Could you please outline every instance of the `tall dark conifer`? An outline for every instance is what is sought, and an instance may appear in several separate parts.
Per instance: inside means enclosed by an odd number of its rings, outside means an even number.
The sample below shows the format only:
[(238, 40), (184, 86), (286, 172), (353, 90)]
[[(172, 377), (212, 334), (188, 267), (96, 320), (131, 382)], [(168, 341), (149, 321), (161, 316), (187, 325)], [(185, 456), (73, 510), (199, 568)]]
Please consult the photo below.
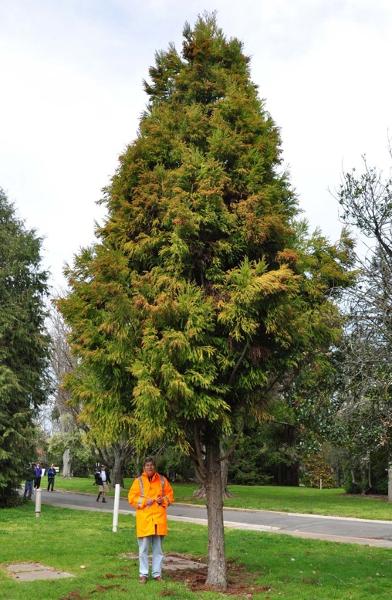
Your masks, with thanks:
[(47, 273), (42, 270), (40, 253), (41, 241), (32, 230), (27, 230), (22, 222), (16, 217), (14, 209), (0, 188), (0, 506), (9, 504), (16, 499), (16, 490), (25, 474), (27, 464), (34, 459), (34, 432), (33, 419), (35, 411), (46, 400), (49, 388), (48, 375), (49, 339), (46, 333), (44, 324), (45, 316), (44, 300), (47, 293)]

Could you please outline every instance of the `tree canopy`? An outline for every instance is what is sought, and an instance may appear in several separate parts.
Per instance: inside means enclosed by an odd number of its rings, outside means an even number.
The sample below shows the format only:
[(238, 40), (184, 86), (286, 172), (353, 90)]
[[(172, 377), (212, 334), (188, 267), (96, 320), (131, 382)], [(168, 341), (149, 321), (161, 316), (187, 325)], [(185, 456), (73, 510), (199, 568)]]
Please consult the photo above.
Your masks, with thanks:
[(28, 462), (34, 460), (33, 450), (34, 434), (33, 419), (35, 410), (46, 401), (49, 388), (48, 371), (49, 339), (45, 330), (44, 322), (46, 313), (44, 303), (47, 292), (47, 273), (41, 268), (41, 241), (33, 230), (27, 230), (2, 190), (0, 190), (0, 386), (0, 506), (11, 502), (23, 476)]
[[(340, 381), (336, 398), (336, 424), (342, 443), (349, 451), (352, 471), (364, 464), (370, 469), (372, 455), (384, 450), (389, 462), (388, 490), (389, 500), (392, 501), (392, 396), (391, 391), (392, 311), (392, 178), (374, 167), (369, 166), (364, 156), (362, 169), (346, 173), (338, 192), (338, 199), (342, 208), (342, 217), (348, 225), (355, 228), (366, 241), (366, 252), (360, 252), (356, 258), (359, 274), (357, 285), (350, 290), (345, 299), (347, 310), (347, 325), (339, 368)], [(372, 487), (368, 480), (367, 489)]]
[(249, 62), (238, 39), (227, 39), (212, 15), (199, 18), (193, 28), (186, 24), (181, 55), (172, 44), (166, 52), (158, 52), (145, 87), (149, 100), (135, 141), (126, 149), (104, 198), (109, 212), (106, 222), (97, 231), (97, 244), (81, 253), (67, 272), (71, 291), (59, 304), (72, 330), (70, 340), (74, 351), (81, 358), (79, 377), (70, 382), (75, 394), (85, 399), (86, 409), (102, 416), (102, 422), (132, 422), (144, 444), (160, 439), (172, 440), (191, 454), (205, 476), (210, 527), (208, 583), (225, 587), (221, 488), (219, 482), (221, 437), (236, 430), (245, 420), (256, 420), (266, 409), (269, 397), (294, 380), (302, 365), (314, 363), (339, 339), (341, 321), (335, 298), (353, 279), (347, 268), (351, 260), (351, 242), (345, 233), (334, 247), (320, 233), (310, 236), (300, 219), (296, 196), (282, 167), (279, 132), (250, 78)]

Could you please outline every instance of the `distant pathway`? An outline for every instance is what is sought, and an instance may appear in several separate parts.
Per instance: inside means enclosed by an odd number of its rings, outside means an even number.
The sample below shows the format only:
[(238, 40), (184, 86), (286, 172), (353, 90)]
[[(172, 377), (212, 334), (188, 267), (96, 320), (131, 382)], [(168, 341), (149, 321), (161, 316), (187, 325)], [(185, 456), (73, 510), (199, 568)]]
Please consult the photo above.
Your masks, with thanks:
[[(368, 545), (388, 548), (392, 548), (392, 521), (376, 521), (339, 517), (331, 517), (315, 515), (307, 515), (260, 510), (247, 510), (224, 508), (224, 514), (225, 526), (239, 529), (282, 533), (299, 537)], [(113, 498), (108, 496), (106, 504), (96, 502), (95, 495), (59, 491), (51, 493), (42, 489), (42, 503), (75, 509), (111, 512), (113, 508)], [(168, 508), (168, 517), (173, 520), (191, 522), (205, 525), (207, 521), (206, 510), (204, 506), (195, 506), (188, 504), (174, 504)], [(120, 499), (120, 512), (125, 514), (134, 512), (125, 499)]]

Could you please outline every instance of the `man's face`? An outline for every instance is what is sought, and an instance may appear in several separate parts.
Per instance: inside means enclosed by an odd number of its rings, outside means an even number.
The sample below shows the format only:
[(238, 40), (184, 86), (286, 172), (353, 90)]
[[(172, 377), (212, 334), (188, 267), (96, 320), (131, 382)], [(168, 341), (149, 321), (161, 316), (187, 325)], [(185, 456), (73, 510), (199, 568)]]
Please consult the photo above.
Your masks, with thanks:
[(144, 468), (145, 471), (148, 477), (151, 477), (155, 472), (155, 466), (153, 462), (149, 461), (145, 463)]

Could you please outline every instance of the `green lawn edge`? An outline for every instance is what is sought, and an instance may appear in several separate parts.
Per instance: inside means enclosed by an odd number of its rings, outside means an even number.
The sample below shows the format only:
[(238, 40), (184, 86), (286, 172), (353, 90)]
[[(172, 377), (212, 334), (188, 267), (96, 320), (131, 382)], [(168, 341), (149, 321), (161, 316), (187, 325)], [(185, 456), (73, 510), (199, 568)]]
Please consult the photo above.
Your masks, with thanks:
[[(138, 583), (137, 561), (128, 561), (121, 558), (121, 554), (136, 551), (136, 544), (133, 515), (120, 515), (118, 533), (111, 533), (111, 514), (65, 509), (44, 505), (40, 519), (35, 519), (33, 502), (20, 507), (0, 510), (0, 597), (9, 600), (24, 600), (29, 597), (44, 600), (57, 600), (71, 598), (71, 592), (84, 599), (102, 596), (106, 600), (118, 600), (132, 597), (133, 600), (150, 599), (168, 596), (173, 600), (222, 599), (222, 595), (210, 592), (190, 592), (184, 583), (176, 583), (166, 579), (161, 585), (151, 582), (141, 588)], [(296, 539), (286, 535), (228, 530), (226, 534), (226, 557), (242, 564), (255, 576), (255, 583), (271, 589), (267, 592), (254, 594), (253, 599), (274, 600), (364, 600), (369, 598), (390, 599), (392, 587), (392, 550), (313, 540)], [(207, 550), (207, 528), (197, 525), (171, 522), (169, 534), (165, 540), (165, 550), (205, 558)], [(15, 582), (4, 572), (4, 565), (13, 561), (37, 561), (75, 574), (74, 578), (55, 581)]]
[[(379, 520), (392, 520), (392, 504), (388, 503), (386, 497), (375, 498), (371, 497), (346, 495), (343, 489), (325, 489), (321, 490), (312, 488), (276, 486), (248, 486), (230, 485), (229, 490), (234, 496), (225, 499), (225, 507), (287, 512)], [(56, 489), (60, 490), (96, 494), (96, 489), (93, 478), (76, 478), (65, 479), (56, 477)], [(197, 500), (192, 497), (193, 492), (196, 488), (195, 484), (174, 483), (175, 501), (180, 503), (203, 504), (203, 501)], [(122, 497), (126, 497), (132, 480), (128, 477), (125, 481), (125, 487), (121, 491)], [(109, 495), (113, 495), (113, 489), (109, 489)]]

